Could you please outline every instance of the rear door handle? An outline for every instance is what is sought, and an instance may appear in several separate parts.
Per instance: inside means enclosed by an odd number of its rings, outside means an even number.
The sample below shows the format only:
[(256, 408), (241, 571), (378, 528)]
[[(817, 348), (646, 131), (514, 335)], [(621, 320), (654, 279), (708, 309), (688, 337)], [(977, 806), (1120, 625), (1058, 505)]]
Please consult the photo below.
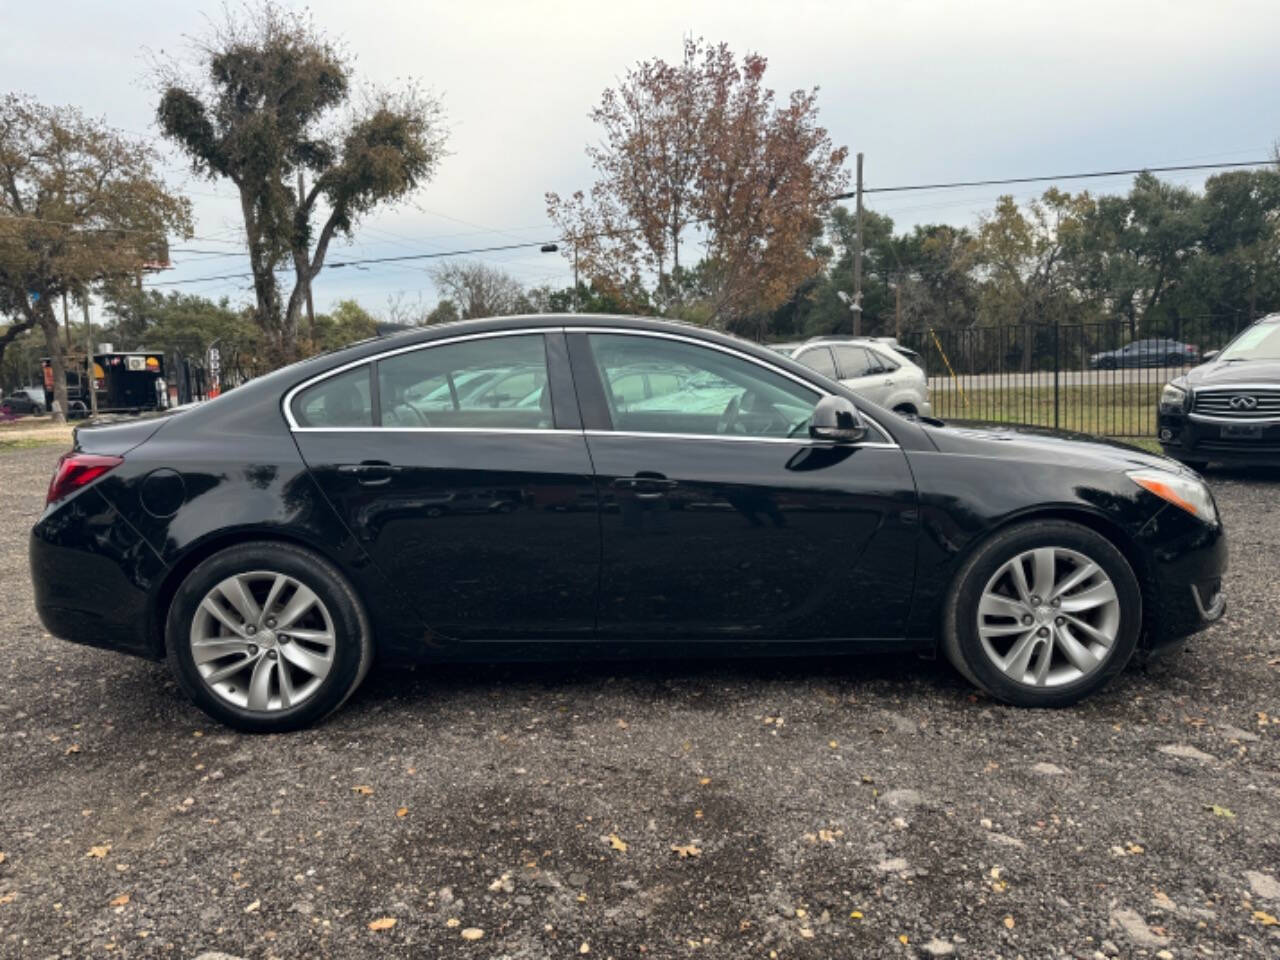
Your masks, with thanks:
[(368, 460), (355, 464), (338, 464), (338, 472), (355, 474), (358, 484), (369, 486), (385, 485), (389, 483), (392, 474), (400, 472), (402, 468), (385, 461)]

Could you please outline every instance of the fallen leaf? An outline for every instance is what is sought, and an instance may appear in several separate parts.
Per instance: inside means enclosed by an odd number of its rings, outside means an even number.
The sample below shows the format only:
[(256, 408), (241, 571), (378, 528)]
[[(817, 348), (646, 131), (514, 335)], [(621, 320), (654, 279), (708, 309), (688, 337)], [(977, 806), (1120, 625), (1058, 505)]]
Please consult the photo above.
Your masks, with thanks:
[(704, 786), (708, 786), (711, 782), (711, 777), (703, 777), (699, 779), (699, 785)]
[(373, 795), (374, 791), (372, 787), (367, 785), (357, 785), (352, 787), (352, 791), (363, 796)]
[(1137, 855), (1145, 852), (1145, 848), (1139, 844), (1129, 843), (1126, 848), (1129, 854)]
[(6, 859), (6, 855), (4, 852), (0, 851), (0, 864), (4, 863)]
[(243, 912), (246, 913), (256, 912), (260, 907), (260, 900), (255, 899), (255, 900), (245, 907)]
[(907, 934), (902, 934), (897, 938), (901, 943), (905, 945), (909, 943), (909, 938)]
[(855, 910), (850, 913), (850, 918), (855, 920), (859, 920), (863, 919), (863, 912), (859, 910)]
[(702, 850), (693, 844), (686, 845), (674, 845), (670, 848), (682, 859), (693, 857), (700, 857)]
[(1230, 809), (1216, 804), (1207, 805), (1205, 809), (1209, 810), (1216, 816), (1226, 818), (1235, 818), (1236, 815)]
[(483, 929), (473, 927), (471, 928), (466, 928), (461, 931), (461, 936), (464, 940), (473, 941), (481, 939), (484, 935)]
[(834, 749), (838, 749), (838, 741), (834, 739), (828, 741), (829, 748)]
[(589, 943), (584, 941), (579, 948), (578, 953), (584, 955), (590, 953), (590, 948)]
[(446, 926), (450, 928), (455, 928), (460, 926), (461, 921), (455, 917), (450, 917), (446, 922)]
[(1280, 923), (1277, 917), (1261, 910), (1257, 910), (1253, 912), (1253, 919), (1264, 926), (1274, 926)]
[(110, 907), (122, 907), (130, 902), (130, 893), (123, 893), (108, 902)]
[(101, 859), (105, 858), (112, 848), (110, 844), (91, 846), (86, 854), (87, 858)]
[(1003, 921), (1004, 926), (1008, 929), (1013, 929), (1015, 925), (1015, 919), (1011, 916), (1006, 916)]
[(694, 814), (694, 819), (703, 819), (703, 811), (700, 809), (695, 809)]
[(381, 917), (368, 923), (368, 929), (372, 931), (377, 932), (388, 930), (394, 927), (398, 922), (396, 918), (390, 917)]
[(802, 927), (799, 932), (800, 936), (804, 939), (811, 939), (815, 936), (813, 930), (807, 927)]
[(628, 729), (629, 725), (625, 719), (617, 719), (617, 725), (620, 729), (624, 730)]
[(81, 748), (79, 744), (73, 744), (68, 746), (64, 752), (64, 755), (77, 754), (81, 752)]
[(612, 832), (606, 839), (612, 849), (624, 853), (628, 851), (628, 844)]
[(407, 816), (408, 812), (409, 812), (407, 807), (401, 807), (397, 809), (395, 816), (399, 818), (403, 818)]

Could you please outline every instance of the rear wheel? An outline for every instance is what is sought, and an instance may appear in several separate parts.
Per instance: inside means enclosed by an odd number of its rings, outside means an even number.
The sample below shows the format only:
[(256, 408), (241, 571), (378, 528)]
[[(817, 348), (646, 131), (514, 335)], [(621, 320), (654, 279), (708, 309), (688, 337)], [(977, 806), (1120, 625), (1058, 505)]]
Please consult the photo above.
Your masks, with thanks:
[(372, 637), (359, 600), (341, 574), (320, 556), (291, 545), (261, 542), (239, 545), (217, 553), (199, 564), (180, 585), (171, 605), (165, 630), (170, 668), (185, 691), (207, 714), (233, 727), (250, 732), (276, 732), (303, 728), (337, 709), (361, 682), (372, 660)]
[(943, 647), (952, 664), (968, 679), (1002, 701), (1019, 706), (1048, 707), (1071, 705), (1100, 688), (1125, 666), (1136, 648), (1142, 621), (1142, 598), (1137, 578), (1125, 557), (1110, 541), (1090, 528), (1064, 521), (1027, 522), (999, 533), (979, 547), (961, 570), (948, 598), (944, 619)]

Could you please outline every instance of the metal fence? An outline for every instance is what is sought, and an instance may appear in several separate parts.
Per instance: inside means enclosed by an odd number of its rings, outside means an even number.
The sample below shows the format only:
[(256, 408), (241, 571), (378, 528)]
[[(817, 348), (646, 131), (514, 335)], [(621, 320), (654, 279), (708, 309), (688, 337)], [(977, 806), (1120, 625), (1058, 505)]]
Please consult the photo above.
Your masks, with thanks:
[(1164, 384), (1227, 343), (1243, 324), (1228, 318), (1197, 318), (1142, 332), (1135, 338), (1123, 323), (1037, 324), (906, 331), (900, 341), (922, 355), (929, 376), (933, 414), (944, 419), (966, 419), (1029, 424), (1120, 437), (1155, 436), (1157, 399)]

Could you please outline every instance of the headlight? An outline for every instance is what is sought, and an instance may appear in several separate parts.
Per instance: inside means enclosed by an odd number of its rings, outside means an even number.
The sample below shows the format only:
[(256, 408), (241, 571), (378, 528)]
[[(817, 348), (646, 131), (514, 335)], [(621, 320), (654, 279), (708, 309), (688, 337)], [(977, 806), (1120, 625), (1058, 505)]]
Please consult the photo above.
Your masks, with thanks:
[(1162, 412), (1182, 412), (1185, 408), (1188, 394), (1185, 389), (1171, 382), (1165, 385), (1160, 395), (1159, 406)]
[(1126, 473), (1136, 484), (1166, 501), (1188, 512), (1207, 523), (1217, 523), (1216, 507), (1207, 486), (1197, 478), (1158, 469), (1144, 469)]

